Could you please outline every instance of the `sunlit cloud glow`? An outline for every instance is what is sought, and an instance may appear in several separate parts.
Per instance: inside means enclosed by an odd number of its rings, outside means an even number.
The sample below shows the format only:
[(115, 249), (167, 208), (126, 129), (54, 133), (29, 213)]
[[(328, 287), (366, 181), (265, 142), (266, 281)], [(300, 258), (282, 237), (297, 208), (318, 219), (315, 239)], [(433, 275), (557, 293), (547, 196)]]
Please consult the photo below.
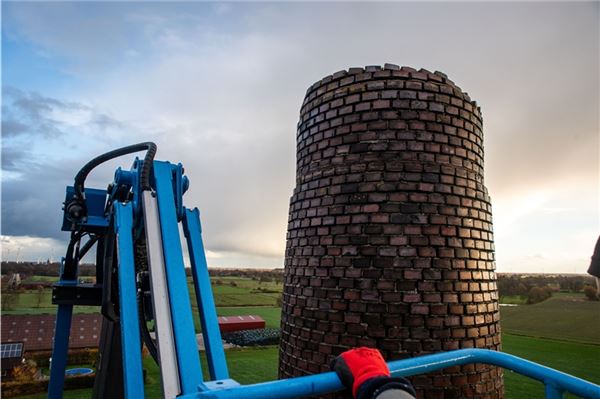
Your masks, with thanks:
[[(67, 234), (59, 231), (64, 188), (82, 164), (99, 153), (134, 142), (152, 140), (159, 144), (158, 158), (183, 163), (191, 182), (185, 205), (200, 208), (208, 260), (211, 266), (281, 267), (283, 263), (289, 199), (295, 184), (295, 128), (304, 93), (313, 82), (340, 69), (388, 62), (444, 72), (481, 104), (484, 120), (486, 183), (492, 198), (498, 271), (585, 272), (594, 242), (599, 234), (598, 89), (599, 3), (482, 3), (245, 3), (59, 2), (23, 3), (3, 3), (2, 234), (8, 239), (2, 257), (14, 258), (19, 246), (22, 259), (47, 258), (64, 244)], [(90, 175), (89, 186), (105, 188), (117, 166), (128, 167), (132, 159), (114, 161)]]

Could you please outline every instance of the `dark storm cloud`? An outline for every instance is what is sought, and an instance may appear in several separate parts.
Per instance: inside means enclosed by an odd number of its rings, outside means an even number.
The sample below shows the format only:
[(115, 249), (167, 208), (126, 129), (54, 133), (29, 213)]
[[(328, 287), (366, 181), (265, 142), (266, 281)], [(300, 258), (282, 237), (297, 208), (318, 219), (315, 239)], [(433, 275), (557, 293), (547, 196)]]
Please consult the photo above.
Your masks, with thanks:
[(17, 172), (23, 169), (25, 164), (29, 160), (31, 155), (25, 148), (12, 146), (3, 144), (1, 149), (2, 153), (2, 171)]
[(78, 102), (60, 100), (34, 92), (24, 91), (14, 87), (3, 86), (2, 91), (3, 102), (2, 111), (2, 135), (4, 140), (22, 136), (42, 136), (48, 138), (64, 135), (69, 123), (59, 119), (55, 114), (59, 113), (63, 115), (76, 114), (82, 114), (86, 123), (102, 130), (113, 129), (120, 129), (125, 127), (123, 123), (108, 115), (97, 111), (91, 107)]
[[(25, 236), (64, 239), (65, 233), (60, 231), (65, 186), (72, 183), (74, 175), (87, 160), (90, 150), (79, 150), (77, 145), (84, 145), (91, 140), (85, 133), (90, 132), (92, 137), (98, 137), (98, 133), (126, 128), (125, 124), (91, 107), (78, 102), (64, 101), (37, 93), (24, 91), (13, 87), (3, 87), (2, 132), (2, 219), (1, 234), (12, 236)], [(90, 178), (91, 182), (100, 177), (103, 187), (110, 181), (111, 173), (103, 172), (95, 172)]]
[[(27, 125), (21, 122), (14, 120), (6, 120), (2, 119), (2, 134), (5, 138), (8, 137), (16, 136), (23, 133), (27, 132)], [(3, 108), (3, 114), (4, 112), (4, 106)]]
[(26, 92), (10, 86), (3, 86), (2, 91), (3, 102), (2, 111), (2, 135), (4, 140), (22, 136), (40, 136), (47, 137), (58, 136), (62, 134), (61, 122), (53, 118), (53, 112), (58, 110), (64, 111), (82, 110), (86, 108), (80, 104), (63, 102), (53, 98), (43, 96), (34, 92)]
[(29, 171), (23, 175), (23, 179), (2, 181), (2, 222), (1, 231), (2, 235), (46, 237), (51, 238), (64, 239), (65, 233), (60, 232), (61, 219), (62, 215), (61, 203), (64, 198), (65, 183), (70, 183), (75, 165), (69, 167), (64, 164), (50, 165), (28, 165)]
[[(62, 206), (65, 196), (66, 185), (72, 185), (74, 176), (88, 159), (83, 157), (70, 159), (41, 161), (30, 158), (31, 154), (17, 154), (15, 162), (19, 162), (18, 173), (18, 178), (2, 179), (1, 200), (2, 204), (1, 211), (2, 220), (1, 235), (18, 236), (27, 236), (65, 240), (68, 233), (60, 231), (63, 215)], [(88, 179), (87, 186), (98, 188), (105, 188), (110, 181), (114, 170), (112, 166), (93, 173)]]

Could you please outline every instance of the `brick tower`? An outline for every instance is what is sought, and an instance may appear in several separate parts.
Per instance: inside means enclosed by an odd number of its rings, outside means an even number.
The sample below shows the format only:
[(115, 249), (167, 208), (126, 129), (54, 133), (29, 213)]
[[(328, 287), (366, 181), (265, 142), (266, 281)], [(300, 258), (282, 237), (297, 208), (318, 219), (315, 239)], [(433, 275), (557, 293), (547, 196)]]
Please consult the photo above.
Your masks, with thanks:
[[(282, 378), (326, 371), (332, 357), (351, 347), (366, 346), (379, 348), (388, 360), (462, 348), (501, 348), (490, 200), (483, 182), (483, 141), (481, 112), (474, 101), (442, 73), (385, 64), (384, 68), (376, 66), (340, 71), (317, 82), (309, 88), (301, 109), (297, 133), (297, 183), (291, 199), (286, 252), (279, 373)], [(502, 372), (495, 367), (470, 365), (412, 378), (421, 398), (502, 398)]]

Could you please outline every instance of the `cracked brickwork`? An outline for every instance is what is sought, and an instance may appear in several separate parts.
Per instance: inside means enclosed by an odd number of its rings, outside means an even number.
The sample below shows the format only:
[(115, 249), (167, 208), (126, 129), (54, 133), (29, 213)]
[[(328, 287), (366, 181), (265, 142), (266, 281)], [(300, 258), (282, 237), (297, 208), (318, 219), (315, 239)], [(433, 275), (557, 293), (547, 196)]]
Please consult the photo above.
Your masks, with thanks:
[[(281, 378), (329, 371), (329, 360), (346, 349), (359, 346), (378, 347), (388, 360), (462, 348), (500, 349), (500, 332), (490, 200), (483, 182), (483, 148), (482, 121), (479, 106), (444, 74), (386, 64), (337, 72), (312, 85), (308, 90), (301, 109), (297, 133), (297, 179), (290, 206), (286, 253), (279, 372)], [(412, 378), (421, 398), (503, 398), (502, 372), (494, 366), (470, 365)]]

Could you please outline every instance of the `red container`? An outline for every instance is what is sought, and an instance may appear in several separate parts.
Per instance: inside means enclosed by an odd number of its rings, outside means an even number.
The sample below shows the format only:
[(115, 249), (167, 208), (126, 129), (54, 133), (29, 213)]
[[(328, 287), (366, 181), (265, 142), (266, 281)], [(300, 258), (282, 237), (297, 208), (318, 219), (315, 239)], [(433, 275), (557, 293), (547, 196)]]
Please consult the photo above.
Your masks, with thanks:
[(260, 316), (254, 315), (245, 315), (243, 316), (226, 316), (218, 317), (218, 321), (219, 327), (221, 332), (230, 332), (244, 330), (261, 329), (265, 328), (266, 323)]

